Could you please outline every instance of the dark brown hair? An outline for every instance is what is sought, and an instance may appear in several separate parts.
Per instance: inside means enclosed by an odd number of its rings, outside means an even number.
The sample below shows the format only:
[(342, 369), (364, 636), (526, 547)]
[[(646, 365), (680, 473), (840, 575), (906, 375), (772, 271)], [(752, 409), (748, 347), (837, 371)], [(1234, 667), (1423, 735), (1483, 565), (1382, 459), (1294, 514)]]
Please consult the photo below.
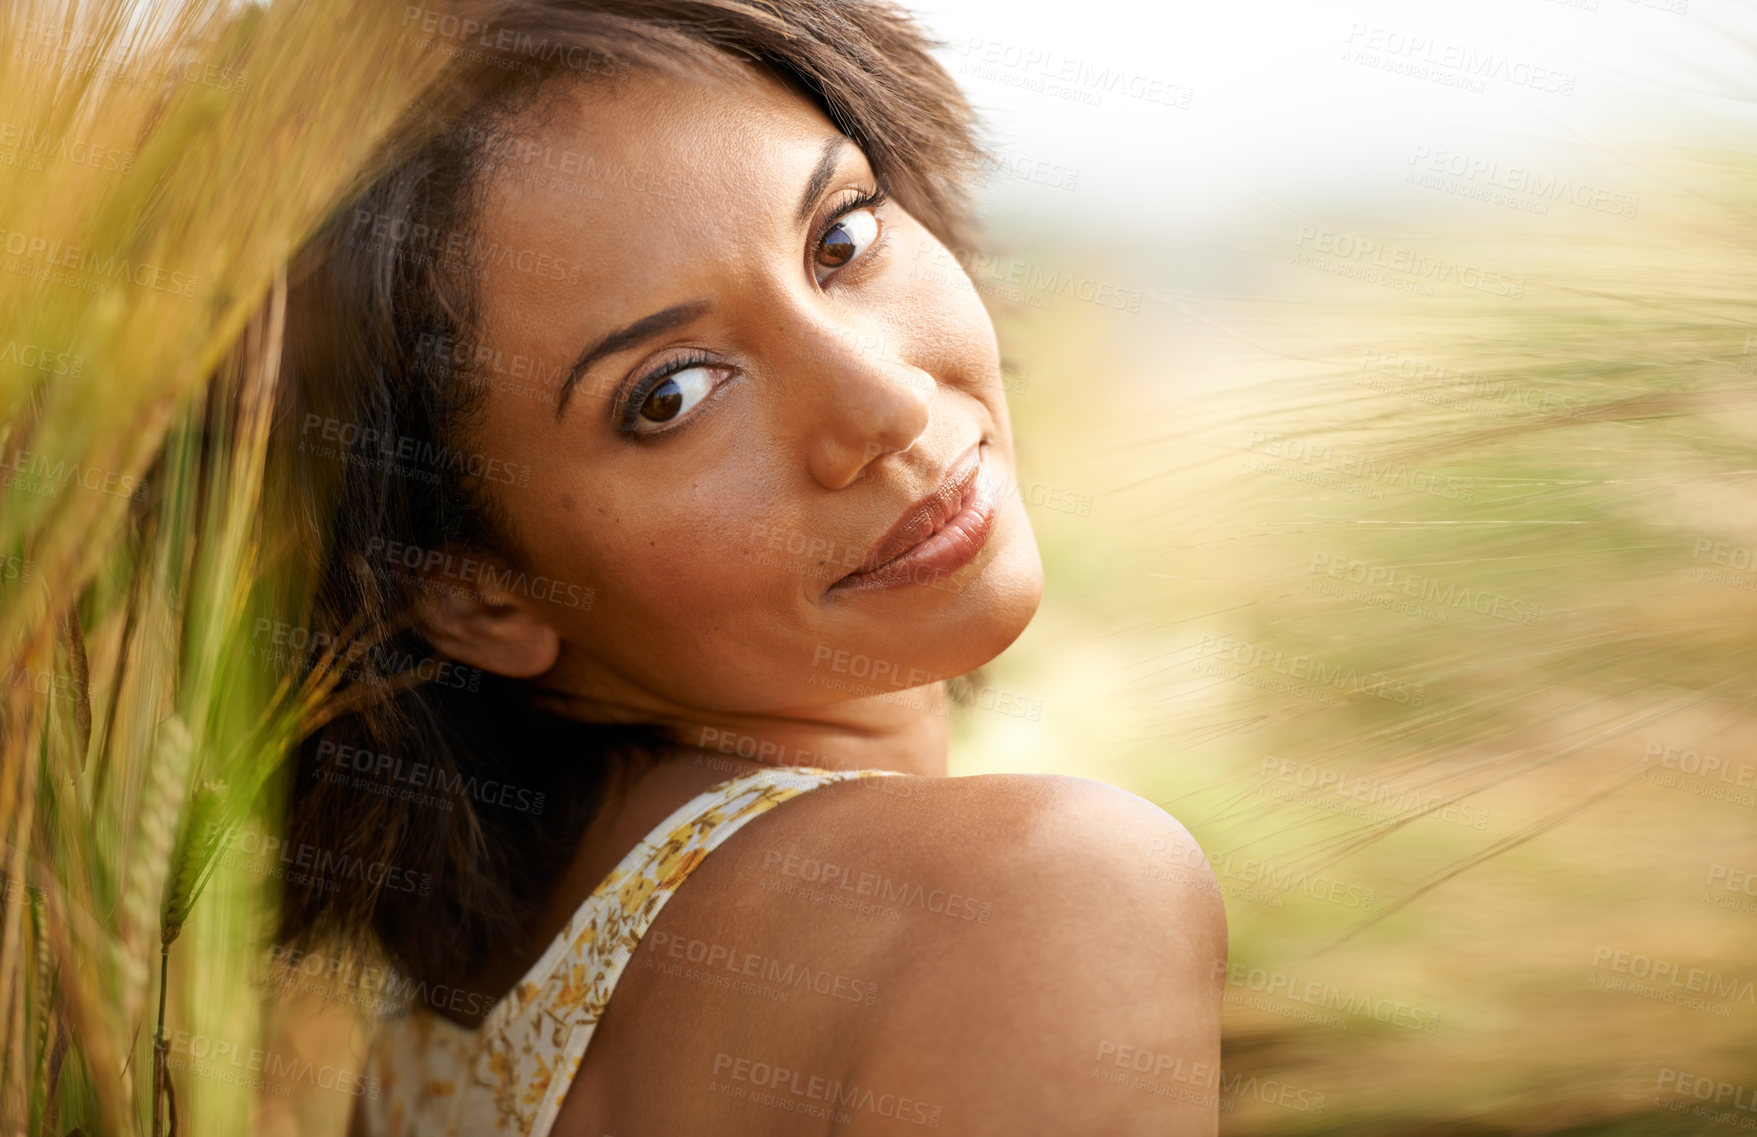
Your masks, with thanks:
[(515, 941), (613, 783), (615, 771), (672, 743), (656, 726), (599, 727), (535, 709), (528, 685), (440, 660), (407, 619), (420, 584), (410, 565), (426, 565), (450, 544), (495, 549), (517, 563), (516, 540), (485, 505), (466, 441), (471, 418), (487, 389), (474, 351), (468, 255), (475, 197), (495, 162), (506, 160), (507, 123), (567, 83), (615, 83), (632, 68), (739, 73), (741, 67), (765, 67), (812, 98), (867, 155), (882, 186), (946, 245), (970, 243), (963, 191), (980, 155), (970, 109), (907, 12), (871, 0), (510, 0), (459, 6), (411, 25), (453, 56), (450, 74), (411, 111), (373, 170), (297, 259), (289, 307), (284, 382), (273, 459), (294, 545), (310, 553), (302, 567), (311, 616), (282, 636), (291, 649), (339, 646), (349, 666), (344, 698), (359, 702), (302, 743), (289, 789), (286, 845), (310, 863), (311, 881), (284, 886), (281, 941), (378, 948), (417, 979), (453, 983), (478, 967), (492, 944)]

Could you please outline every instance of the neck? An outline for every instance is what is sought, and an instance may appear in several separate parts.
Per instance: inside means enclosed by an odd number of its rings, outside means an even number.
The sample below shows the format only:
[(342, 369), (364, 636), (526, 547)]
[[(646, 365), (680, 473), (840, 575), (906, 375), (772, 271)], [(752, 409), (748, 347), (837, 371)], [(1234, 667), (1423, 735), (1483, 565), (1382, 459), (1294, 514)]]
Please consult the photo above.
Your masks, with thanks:
[(834, 769), (883, 769), (928, 776), (946, 775), (949, 733), (943, 684), (902, 694), (934, 709), (876, 716), (850, 715), (851, 706), (839, 706), (834, 720), (802, 715), (719, 716), (672, 723), (681, 743), (693, 751), (770, 766), (813, 766)]
[[(949, 743), (949, 702), (944, 681), (880, 696), (857, 698), (823, 706), (745, 714), (649, 708), (634, 717), (669, 726), (683, 753), (770, 766), (813, 766), (832, 769), (882, 769), (928, 776), (945, 776)], [(585, 705), (577, 698), (568, 698), (565, 713), (589, 719), (627, 720), (630, 712), (623, 707), (618, 714), (602, 704)]]

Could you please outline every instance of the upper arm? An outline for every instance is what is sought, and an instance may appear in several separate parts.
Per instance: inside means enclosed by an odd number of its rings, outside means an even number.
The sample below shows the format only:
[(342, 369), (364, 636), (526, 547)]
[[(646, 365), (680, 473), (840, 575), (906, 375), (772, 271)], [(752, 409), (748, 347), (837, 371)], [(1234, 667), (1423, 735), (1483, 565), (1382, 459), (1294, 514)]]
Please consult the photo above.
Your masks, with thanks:
[(964, 1134), (1203, 1134), (1217, 1131), (1221, 997), (1226, 955), (1225, 915), (1212, 874), (1190, 835), (1165, 812), (1133, 795), (1079, 778), (990, 778), (982, 800), (965, 803), (965, 820), (979, 839), (954, 843), (965, 859), (956, 875), (988, 915), (984, 921), (944, 920), (900, 962), (889, 993), (891, 1008), (860, 1062), (861, 1084), (940, 1112), (940, 1126)]

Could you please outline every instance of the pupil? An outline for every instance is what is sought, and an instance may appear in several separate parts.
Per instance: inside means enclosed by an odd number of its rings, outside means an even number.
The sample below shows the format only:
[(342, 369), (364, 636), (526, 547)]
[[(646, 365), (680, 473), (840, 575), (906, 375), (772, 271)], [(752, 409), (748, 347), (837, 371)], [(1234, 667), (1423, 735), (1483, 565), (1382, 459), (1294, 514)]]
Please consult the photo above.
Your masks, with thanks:
[(851, 258), (855, 250), (855, 243), (843, 225), (837, 224), (825, 237), (822, 245), (823, 255), (822, 260), (830, 266), (835, 267), (847, 263)]
[(661, 422), (669, 420), (680, 411), (683, 400), (683, 393), (674, 380), (668, 378), (651, 393), (642, 404), (641, 414), (652, 421)]

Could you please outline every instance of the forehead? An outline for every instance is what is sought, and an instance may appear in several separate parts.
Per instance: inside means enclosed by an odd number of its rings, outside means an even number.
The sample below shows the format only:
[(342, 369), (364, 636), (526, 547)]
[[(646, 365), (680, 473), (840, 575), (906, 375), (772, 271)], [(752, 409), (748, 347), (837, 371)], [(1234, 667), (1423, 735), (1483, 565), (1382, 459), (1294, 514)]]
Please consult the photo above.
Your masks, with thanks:
[[(824, 113), (801, 93), (764, 70), (740, 67), (741, 77), (632, 71), (616, 85), (581, 82), (559, 87), (506, 124), (506, 135), (489, 145), (491, 160), (479, 198), (476, 226), (486, 261), (477, 271), (480, 310), (489, 331), (522, 321), (516, 315), (562, 299), (608, 320), (671, 295), (691, 274), (789, 235), (799, 194), (825, 139), (839, 133)], [(566, 321), (570, 327), (590, 325), (589, 316)]]

